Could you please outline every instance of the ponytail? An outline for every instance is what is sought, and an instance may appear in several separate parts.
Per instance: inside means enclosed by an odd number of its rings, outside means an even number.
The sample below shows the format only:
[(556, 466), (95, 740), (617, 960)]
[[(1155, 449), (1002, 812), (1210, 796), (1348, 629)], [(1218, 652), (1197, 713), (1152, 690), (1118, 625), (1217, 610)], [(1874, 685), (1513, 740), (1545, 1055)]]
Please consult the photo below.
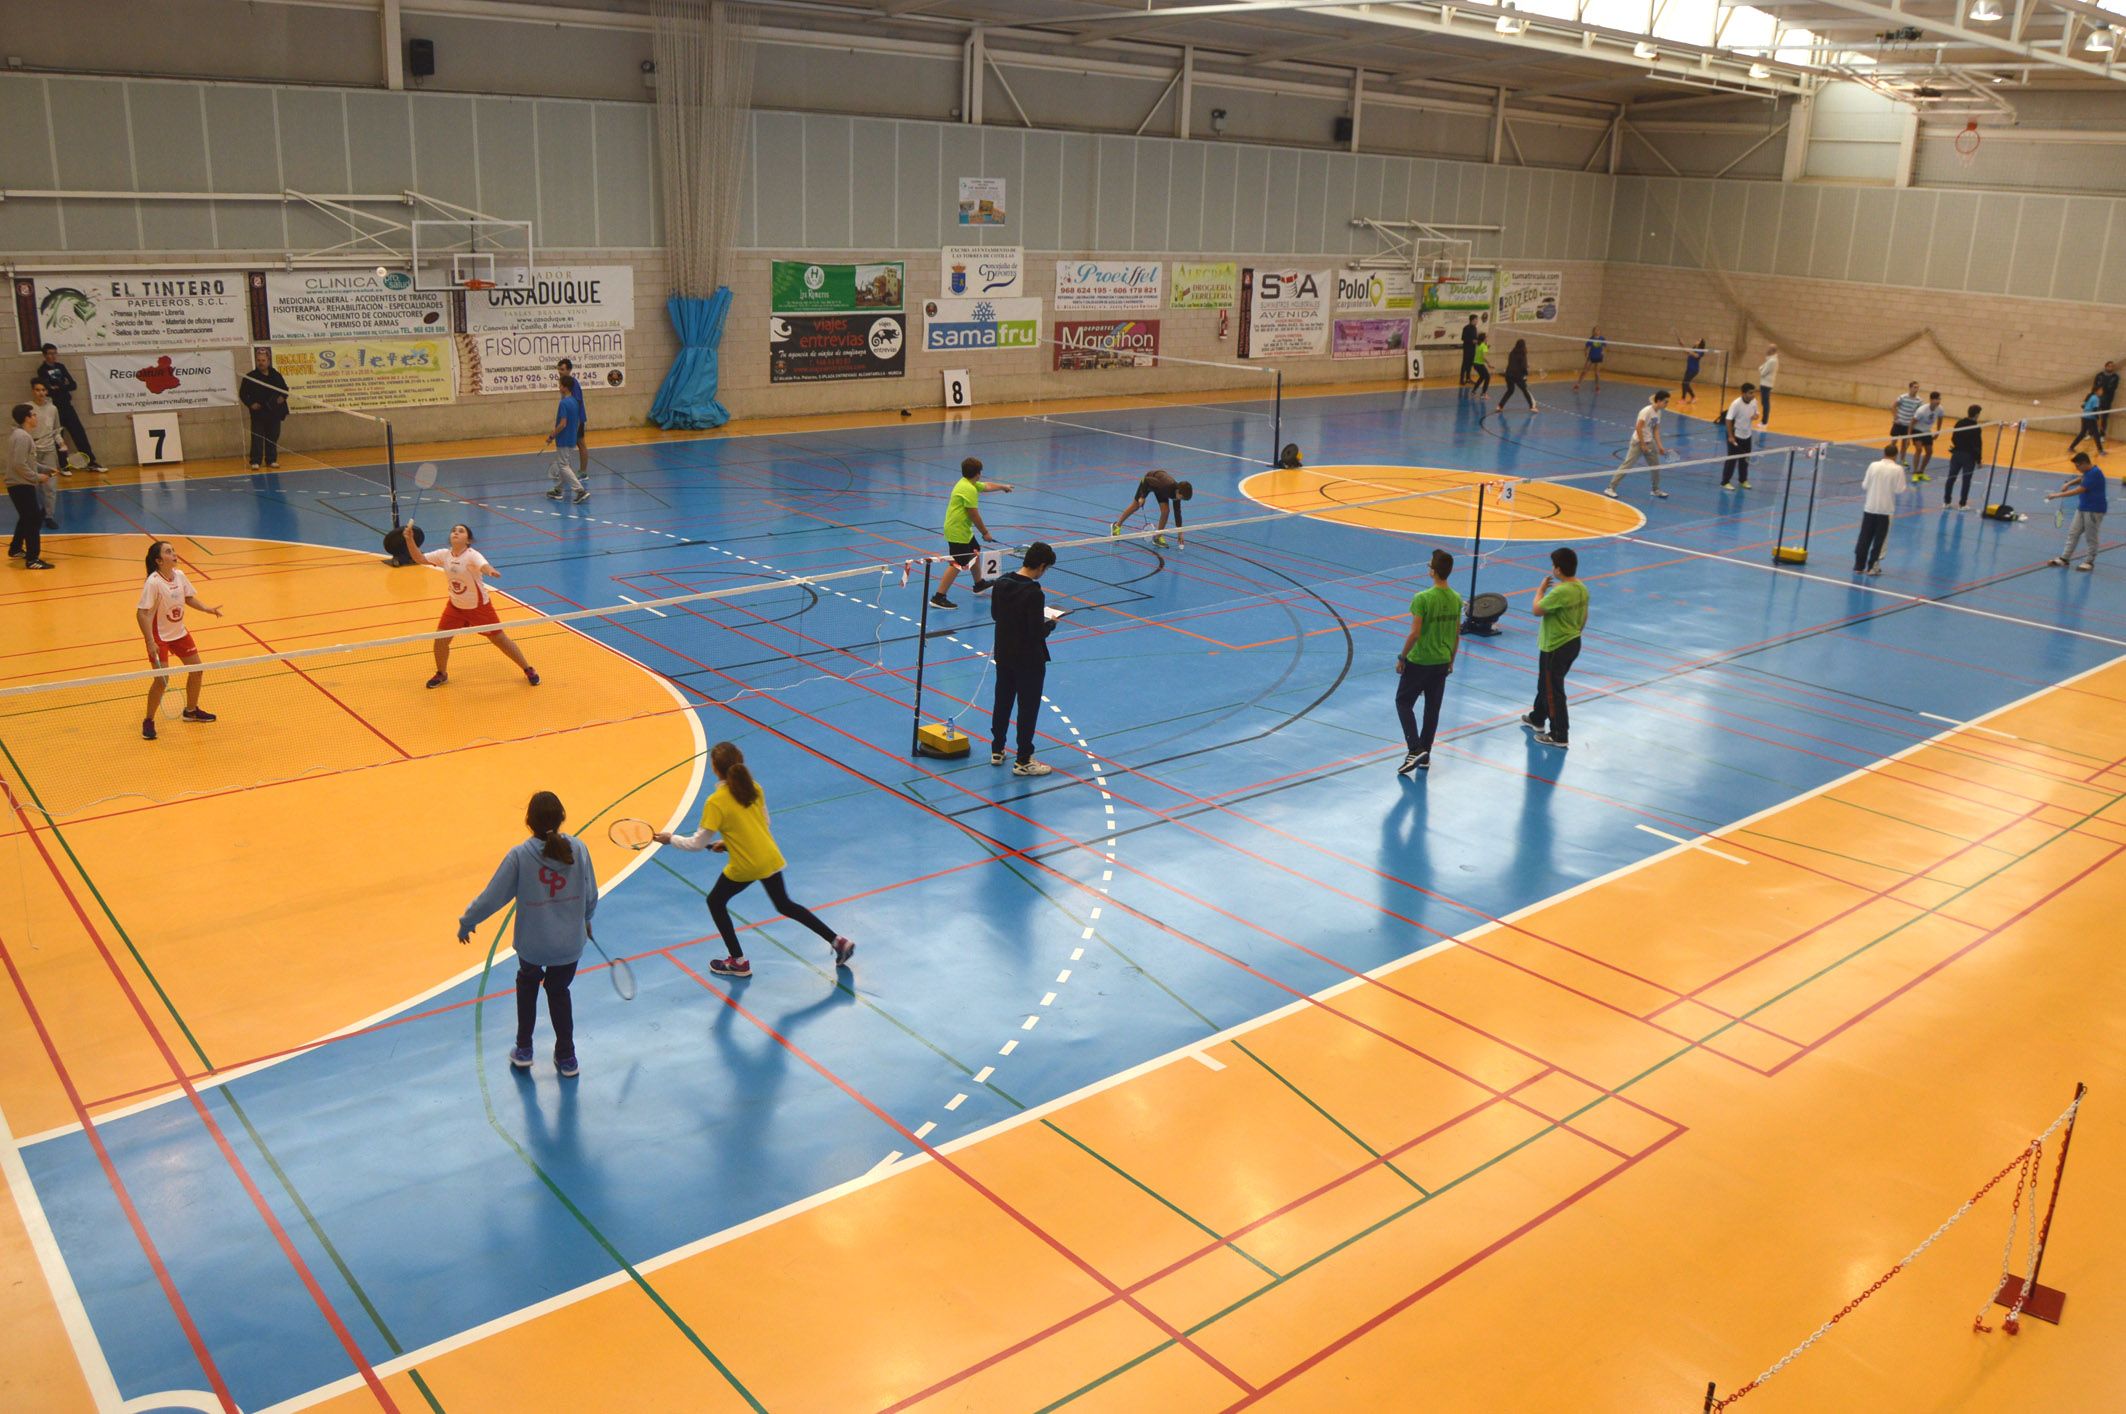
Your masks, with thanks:
[(741, 751), (731, 742), (719, 742), (712, 749), (710, 755), (711, 764), (717, 775), (729, 790), (734, 801), (741, 807), (749, 807), (760, 798), (760, 791), (744, 761)]
[(543, 856), (556, 863), (570, 865), (577, 861), (569, 838), (559, 830), (566, 818), (564, 807), (556, 795), (549, 791), (540, 791), (531, 798), (527, 809), (526, 824), (529, 831), (543, 842)]

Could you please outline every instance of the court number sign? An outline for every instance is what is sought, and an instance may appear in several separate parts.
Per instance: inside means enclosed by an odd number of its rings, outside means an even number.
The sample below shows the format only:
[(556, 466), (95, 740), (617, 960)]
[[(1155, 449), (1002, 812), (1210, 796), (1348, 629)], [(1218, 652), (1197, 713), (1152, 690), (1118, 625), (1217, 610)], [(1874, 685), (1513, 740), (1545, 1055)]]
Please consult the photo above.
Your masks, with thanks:
[(948, 410), (970, 408), (973, 404), (971, 378), (966, 370), (944, 370), (942, 374), (943, 394), (943, 406)]
[(132, 417), (137, 463), (144, 466), (180, 462), (184, 460), (180, 435), (178, 414), (174, 412), (136, 413)]

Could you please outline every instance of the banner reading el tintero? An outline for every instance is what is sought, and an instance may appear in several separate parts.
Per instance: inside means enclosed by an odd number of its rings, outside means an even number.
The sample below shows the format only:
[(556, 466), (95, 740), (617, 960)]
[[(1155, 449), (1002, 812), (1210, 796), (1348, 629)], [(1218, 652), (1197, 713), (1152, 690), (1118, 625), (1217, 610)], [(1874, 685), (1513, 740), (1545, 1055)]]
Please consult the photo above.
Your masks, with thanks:
[(239, 272), (95, 272), (25, 275), (13, 280), (21, 350), (34, 353), (47, 341), (66, 353), (102, 350), (238, 346), (249, 340), (245, 279)]
[(440, 336), (417, 339), (341, 340), (274, 346), (274, 360), (290, 387), (292, 412), (306, 412), (305, 398), (355, 411), (454, 402), (454, 379), (451, 338)]
[(135, 354), (92, 354), (85, 356), (83, 382), (89, 395), (92, 413), (127, 413), (229, 406), (237, 401), (237, 380), (233, 354), (225, 350)]

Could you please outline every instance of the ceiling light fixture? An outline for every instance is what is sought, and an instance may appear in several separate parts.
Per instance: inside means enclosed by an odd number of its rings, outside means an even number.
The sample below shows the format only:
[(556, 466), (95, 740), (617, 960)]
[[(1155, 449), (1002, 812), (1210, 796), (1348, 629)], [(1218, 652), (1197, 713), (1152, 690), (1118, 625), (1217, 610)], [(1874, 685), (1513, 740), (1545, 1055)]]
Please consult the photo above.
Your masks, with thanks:
[(2117, 35), (2109, 26), (2095, 28), (2089, 35), (2085, 44), (2085, 49), (2090, 52), (2110, 54), (2117, 48)]
[(2003, 19), (2003, 12), (1994, 0), (1975, 0), (1967, 13), (1971, 21), (1985, 23), (1997, 22)]
[(1771, 71), (1768, 66), (1761, 63), (1753, 63), (1749, 69), (1749, 77), (1758, 80), (1771, 78)]
[(1508, 11), (1497, 19), (1495, 27), (1497, 34), (1511, 36), (1522, 34), (1526, 30), (1527, 22), (1525, 18), (1510, 12), (1510, 7), (1505, 7)]
[(1658, 50), (1652, 43), (1642, 40), (1634, 45), (1633, 53), (1637, 59), (1649, 61), (1656, 59), (1658, 55)]

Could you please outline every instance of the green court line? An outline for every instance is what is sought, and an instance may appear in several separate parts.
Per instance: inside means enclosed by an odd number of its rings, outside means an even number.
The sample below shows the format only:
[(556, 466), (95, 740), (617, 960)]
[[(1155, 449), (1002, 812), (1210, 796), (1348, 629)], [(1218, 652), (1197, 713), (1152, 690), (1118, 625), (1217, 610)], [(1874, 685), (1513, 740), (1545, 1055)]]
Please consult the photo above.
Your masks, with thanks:
[(1325, 1119), (1371, 1157), (1382, 1160), (1384, 1166), (1420, 1194), (1429, 1196), (1428, 1190), (1395, 1164), (1382, 1158), (1382, 1154), (1299, 1087), (1236, 1038), (1230, 1043), (1238, 1050)]
[(1043, 1125), (1150, 1197), (1200, 1232), (1227, 1248), (1267, 1275), (1276, 1276), (1274, 1269), (1213, 1228), (1174, 1203), (1053, 1121), (1044, 1117)]

